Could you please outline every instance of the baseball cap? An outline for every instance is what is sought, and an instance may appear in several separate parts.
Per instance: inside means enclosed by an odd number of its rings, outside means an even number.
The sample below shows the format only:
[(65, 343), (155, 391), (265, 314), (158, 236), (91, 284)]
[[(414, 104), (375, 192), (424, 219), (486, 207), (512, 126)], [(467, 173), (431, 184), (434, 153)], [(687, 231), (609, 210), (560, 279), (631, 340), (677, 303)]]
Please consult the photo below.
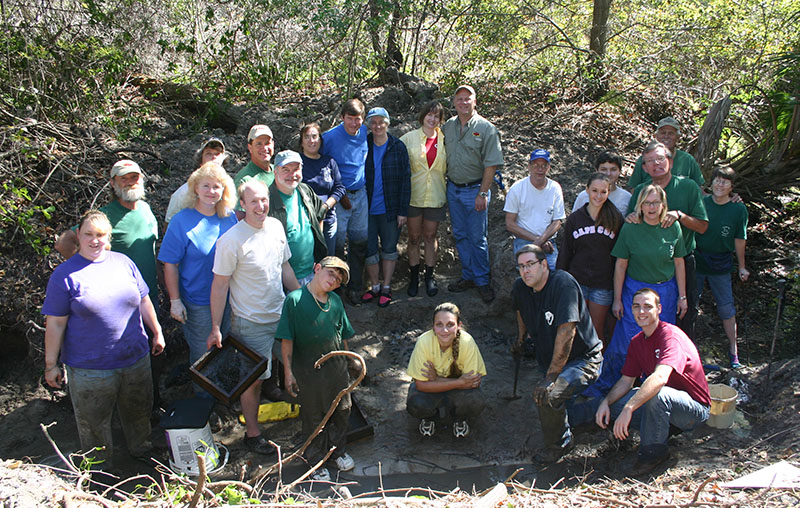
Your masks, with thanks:
[(549, 163), (550, 161), (550, 152), (544, 149), (536, 149), (531, 153), (529, 161), (533, 161), (537, 159), (543, 159)]
[(248, 142), (249, 142), (263, 135), (267, 135), (270, 139), (274, 139), (273, 133), (268, 125), (258, 124), (251, 127), (248, 136)]
[(141, 169), (137, 163), (130, 160), (124, 159), (116, 162), (112, 167), (110, 173), (111, 178), (118, 176), (122, 176), (131, 173), (142, 173)]
[(369, 110), (365, 119), (366, 122), (369, 122), (370, 118), (378, 116), (383, 117), (390, 124), (390, 117), (386, 109), (382, 107), (374, 107)]
[(349, 267), (345, 261), (340, 258), (336, 256), (327, 256), (320, 261), (321, 267), (326, 268), (328, 267), (343, 270), (342, 285), (346, 285), (349, 281)]
[(659, 122), (658, 121), (657, 130), (665, 126), (670, 126), (676, 129), (679, 135), (681, 128), (679, 122), (671, 116), (662, 118)]
[(222, 140), (216, 137), (210, 137), (201, 144), (200, 151), (201, 152), (209, 147), (216, 148), (224, 152), (225, 148), (224, 144)]
[(275, 167), (281, 167), (293, 162), (299, 162), (302, 166), (302, 159), (299, 153), (291, 150), (285, 150), (280, 152), (275, 156), (274, 163)]
[(465, 85), (461, 85), (455, 90), (454, 95), (455, 95), (460, 91), (463, 89), (469, 91), (471, 95), (475, 96), (477, 94), (476, 93), (473, 87), (469, 85), (463, 84)]

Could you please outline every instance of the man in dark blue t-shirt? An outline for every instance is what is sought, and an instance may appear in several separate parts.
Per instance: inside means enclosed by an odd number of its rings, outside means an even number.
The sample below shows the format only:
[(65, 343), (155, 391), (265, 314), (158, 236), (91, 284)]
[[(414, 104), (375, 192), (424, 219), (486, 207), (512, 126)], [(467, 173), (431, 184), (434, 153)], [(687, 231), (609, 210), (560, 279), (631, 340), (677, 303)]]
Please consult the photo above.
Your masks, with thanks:
[(535, 344), (537, 361), (544, 376), (534, 388), (533, 397), (538, 411), (544, 439), (545, 449), (536, 456), (536, 460), (543, 462), (555, 462), (575, 446), (567, 417), (566, 403), (574, 398), (598, 377), (602, 364), (602, 343), (596, 335), (586, 304), (578, 283), (569, 273), (561, 270), (550, 271), (545, 252), (538, 246), (531, 244), (522, 247), (516, 254), (517, 266), (521, 277), (515, 281), (512, 290), (513, 307), (516, 311), (518, 328), (518, 340), (514, 347), (519, 348), (529, 333)]

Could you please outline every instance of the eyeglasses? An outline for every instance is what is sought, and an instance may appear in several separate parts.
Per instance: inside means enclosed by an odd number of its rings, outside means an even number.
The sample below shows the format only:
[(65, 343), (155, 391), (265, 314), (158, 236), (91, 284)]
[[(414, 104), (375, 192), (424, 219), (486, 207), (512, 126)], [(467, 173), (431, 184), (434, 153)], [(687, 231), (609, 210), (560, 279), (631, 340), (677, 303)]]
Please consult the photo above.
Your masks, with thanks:
[(546, 260), (539, 260), (521, 264), (517, 264), (515, 268), (519, 271), (524, 271), (532, 269), (535, 265), (544, 261)]
[(643, 201), (642, 203), (642, 207), (648, 207), (652, 208), (662, 204), (663, 203), (659, 200), (660, 201)]
[(661, 163), (667, 160), (667, 156), (658, 156), (658, 157), (651, 159), (644, 159), (644, 163), (647, 164), (657, 163)]

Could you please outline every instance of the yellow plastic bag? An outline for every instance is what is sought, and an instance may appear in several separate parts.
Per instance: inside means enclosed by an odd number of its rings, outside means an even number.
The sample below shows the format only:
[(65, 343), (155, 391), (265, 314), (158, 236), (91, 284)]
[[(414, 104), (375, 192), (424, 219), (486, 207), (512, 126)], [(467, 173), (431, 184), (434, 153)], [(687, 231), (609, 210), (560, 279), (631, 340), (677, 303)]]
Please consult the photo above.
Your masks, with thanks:
[[(259, 423), (273, 422), (298, 417), (300, 412), (300, 404), (292, 404), (282, 401), (268, 403), (259, 405), (258, 420)], [(241, 424), (245, 424), (245, 418), (243, 414), (239, 414), (239, 420)]]

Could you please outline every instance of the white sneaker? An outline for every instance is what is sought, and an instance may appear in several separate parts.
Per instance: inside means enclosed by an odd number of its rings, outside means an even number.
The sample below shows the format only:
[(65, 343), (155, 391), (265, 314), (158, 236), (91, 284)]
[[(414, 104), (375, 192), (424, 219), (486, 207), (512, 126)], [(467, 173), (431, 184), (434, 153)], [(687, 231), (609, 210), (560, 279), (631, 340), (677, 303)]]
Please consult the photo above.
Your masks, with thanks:
[(313, 474), (312, 472), (311, 479), (315, 481), (331, 482), (331, 477), (330, 473), (327, 468), (323, 467), (317, 469)]
[(433, 436), (435, 432), (435, 423), (433, 420), (421, 419), (419, 426), (420, 435), (428, 437)]
[(335, 463), (340, 471), (349, 471), (353, 469), (355, 464), (353, 458), (349, 454), (345, 453), (343, 455), (335, 459)]
[(455, 437), (465, 437), (469, 434), (470, 430), (468, 423), (464, 420), (465, 421), (458, 421), (454, 422), (453, 427), (453, 432)]

